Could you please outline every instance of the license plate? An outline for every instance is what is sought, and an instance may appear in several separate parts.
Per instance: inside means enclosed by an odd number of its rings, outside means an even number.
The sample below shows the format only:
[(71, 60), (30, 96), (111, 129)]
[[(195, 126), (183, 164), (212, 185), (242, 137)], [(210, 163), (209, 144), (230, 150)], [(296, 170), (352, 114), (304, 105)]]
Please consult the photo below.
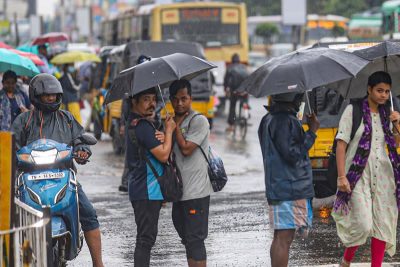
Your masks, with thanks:
[(53, 179), (57, 179), (65, 177), (65, 176), (64, 172), (59, 172), (57, 173), (43, 173), (31, 175), (28, 175), (28, 180), (38, 180)]

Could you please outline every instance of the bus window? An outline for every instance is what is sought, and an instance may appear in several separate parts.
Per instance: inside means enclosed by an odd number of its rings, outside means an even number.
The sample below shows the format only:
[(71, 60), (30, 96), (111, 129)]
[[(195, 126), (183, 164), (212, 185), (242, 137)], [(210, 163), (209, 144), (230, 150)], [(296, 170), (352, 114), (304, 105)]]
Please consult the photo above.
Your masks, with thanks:
[[(205, 47), (209, 47), (209, 44), (213, 44), (217, 43), (222, 46), (229, 45), (236, 45), (240, 44), (240, 28), (239, 19), (235, 22), (229, 21), (224, 23), (223, 14), (223, 8), (181, 8), (179, 11), (179, 23), (162, 23), (162, 40), (194, 41), (200, 43)], [(166, 10), (162, 12), (171, 12), (171, 10)], [(162, 14), (161, 17), (168, 17)], [(236, 10), (236, 14), (240, 11)]]

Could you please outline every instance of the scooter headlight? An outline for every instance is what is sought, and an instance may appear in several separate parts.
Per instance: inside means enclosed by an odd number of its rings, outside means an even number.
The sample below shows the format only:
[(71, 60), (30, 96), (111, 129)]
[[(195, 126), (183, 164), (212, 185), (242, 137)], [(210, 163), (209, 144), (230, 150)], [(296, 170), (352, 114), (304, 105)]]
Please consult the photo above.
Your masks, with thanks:
[(54, 148), (54, 149), (43, 151), (32, 150), (31, 155), (31, 156), (36, 164), (39, 165), (51, 164), (55, 162), (56, 161), (57, 153), (58, 155), (57, 149)]

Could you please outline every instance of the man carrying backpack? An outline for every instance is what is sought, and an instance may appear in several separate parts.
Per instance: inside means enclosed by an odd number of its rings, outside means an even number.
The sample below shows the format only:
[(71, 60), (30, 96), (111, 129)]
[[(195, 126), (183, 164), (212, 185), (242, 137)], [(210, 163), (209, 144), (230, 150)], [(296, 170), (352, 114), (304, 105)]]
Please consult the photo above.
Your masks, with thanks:
[(175, 80), (169, 88), (170, 98), (175, 114), (175, 119), (177, 126), (174, 133), (175, 141), (173, 148), (174, 153), (176, 157), (176, 162), (181, 174), (183, 183), (183, 195), (180, 201), (173, 203), (172, 217), (175, 228), (179, 235), (186, 250), (186, 254), (189, 267), (206, 267), (206, 250), (204, 242), (208, 234), (208, 223), (210, 195), (213, 191), (211, 183), (208, 174), (208, 164), (201, 150), (208, 151), (209, 147), (208, 137), (210, 132), (207, 118), (195, 112), (191, 108), (191, 84), (186, 80)]
[(286, 93), (272, 96), (273, 103), (268, 114), (263, 117), (258, 132), (264, 163), (266, 194), (269, 206), (270, 223), (274, 230), (274, 237), (270, 249), (271, 263), (272, 267), (288, 266), (289, 250), (296, 231), (306, 234), (312, 224), (312, 213), (311, 200), (314, 196), (311, 162), (308, 155), (308, 151), (314, 143), (319, 126), (319, 122), (315, 114), (308, 116), (309, 131), (304, 132), (301, 123), (296, 116), (303, 98), (304, 93)]
[(157, 131), (153, 123), (150, 118), (154, 118), (155, 114), (157, 97), (156, 88), (153, 87), (137, 94), (133, 96), (133, 107), (128, 122), (126, 132), (128, 136), (127, 141), (126, 164), (128, 168), (128, 187), (129, 197), (133, 207), (137, 228), (136, 243), (134, 255), (134, 266), (139, 267), (145, 267), (150, 265), (150, 256), (151, 250), (156, 240), (158, 229), (158, 222), (161, 206), (164, 199), (159, 182), (156, 176), (155, 171), (161, 176), (164, 172), (164, 167), (163, 163), (167, 162), (172, 149), (172, 135), (176, 125), (173, 119), (167, 116), (165, 123), (165, 137), (163, 142), (156, 137)]
[(240, 100), (240, 102), (248, 102), (248, 95), (241, 95), (236, 92), (240, 85), (249, 75), (246, 65), (240, 63), (240, 59), (239, 55), (235, 53), (232, 57), (232, 63), (227, 69), (224, 79), (224, 85), (225, 91), (229, 97), (230, 101), (230, 105), (228, 119), (228, 125), (227, 131), (233, 131), (233, 127), (236, 115), (235, 113), (236, 105), (237, 101)]

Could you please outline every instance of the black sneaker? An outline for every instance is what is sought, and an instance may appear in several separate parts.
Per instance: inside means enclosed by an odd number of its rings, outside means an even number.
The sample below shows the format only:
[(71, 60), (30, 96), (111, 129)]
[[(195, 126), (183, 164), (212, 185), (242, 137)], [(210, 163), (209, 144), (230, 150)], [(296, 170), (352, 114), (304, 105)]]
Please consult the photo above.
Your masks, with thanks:
[(120, 185), (118, 189), (120, 192), (128, 192), (128, 188), (126, 186), (122, 185)]

